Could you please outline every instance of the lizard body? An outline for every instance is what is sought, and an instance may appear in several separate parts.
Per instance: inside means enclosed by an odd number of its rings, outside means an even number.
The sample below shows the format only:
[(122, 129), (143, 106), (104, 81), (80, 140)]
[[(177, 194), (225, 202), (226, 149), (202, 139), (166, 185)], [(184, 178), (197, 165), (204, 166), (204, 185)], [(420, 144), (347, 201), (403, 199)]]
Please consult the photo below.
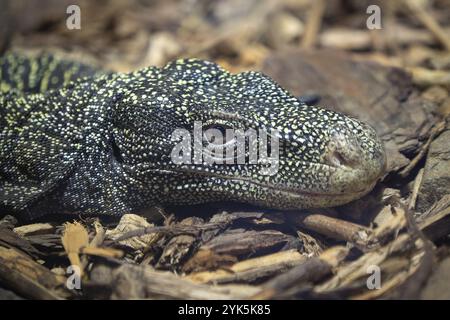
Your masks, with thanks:
[[(371, 190), (385, 169), (385, 153), (381, 142), (372, 128), (358, 120), (322, 108), (305, 105), (268, 77), (258, 72), (230, 73), (211, 62), (194, 59), (176, 60), (162, 68), (150, 67), (128, 73), (103, 72), (78, 63), (59, 60), (45, 54), (35, 59), (8, 53), (0, 62), (0, 203), (6, 210), (32, 218), (45, 214), (62, 212), (92, 215), (120, 215), (156, 205), (179, 204), (194, 204), (224, 200), (254, 204), (272, 208), (289, 209), (336, 206), (359, 198)], [(177, 128), (192, 132), (196, 121), (220, 131), (231, 128), (277, 130), (280, 142), (278, 171), (271, 175), (261, 175), (263, 164), (174, 163), (171, 157), (176, 142), (170, 137)]]

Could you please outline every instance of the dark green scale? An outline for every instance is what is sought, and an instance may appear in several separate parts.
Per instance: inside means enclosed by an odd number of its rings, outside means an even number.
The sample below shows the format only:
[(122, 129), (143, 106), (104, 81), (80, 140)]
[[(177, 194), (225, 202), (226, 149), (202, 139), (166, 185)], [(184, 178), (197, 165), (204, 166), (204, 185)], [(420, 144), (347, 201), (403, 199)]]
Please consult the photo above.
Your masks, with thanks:
[[(8, 53), (0, 59), (0, 201), (3, 211), (31, 218), (50, 213), (68, 213), (90, 215), (120, 215), (156, 205), (181, 204), (185, 205), (226, 200), (283, 209), (334, 206), (356, 199), (369, 191), (385, 169), (384, 148), (372, 128), (359, 121), (325, 109), (305, 105), (265, 75), (255, 72), (232, 74), (211, 62), (194, 59), (177, 60), (162, 68), (150, 67), (126, 74), (104, 72), (76, 62), (61, 60), (51, 55), (43, 55), (33, 58)], [(172, 161), (171, 153), (178, 142), (171, 138), (175, 130), (183, 129), (191, 133), (195, 122), (201, 122), (205, 127), (262, 130), (279, 133), (281, 146), (277, 173), (271, 175), (263, 174), (264, 163), (250, 164), (193, 163), (177, 164)]]

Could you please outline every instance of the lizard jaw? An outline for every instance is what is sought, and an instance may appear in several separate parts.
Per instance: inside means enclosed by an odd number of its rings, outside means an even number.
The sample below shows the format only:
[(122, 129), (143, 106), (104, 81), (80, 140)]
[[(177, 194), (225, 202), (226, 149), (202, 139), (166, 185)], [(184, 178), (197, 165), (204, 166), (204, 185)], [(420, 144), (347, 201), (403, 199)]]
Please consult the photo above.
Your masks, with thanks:
[[(245, 181), (246, 186), (259, 189), (261, 193), (267, 194), (267, 197), (255, 198), (248, 197), (248, 202), (265, 207), (274, 209), (287, 210), (330, 207), (339, 206), (360, 198), (369, 193), (374, 187), (377, 181), (375, 181), (368, 185), (363, 189), (342, 193), (332, 193), (308, 191), (290, 188), (284, 188), (279, 186), (267, 185), (253, 182)], [(230, 179), (238, 182), (242, 182), (242, 180), (234, 179)], [(233, 199), (234, 201), (238, 201), (240, 199)], [(242, 194), (239, 198), (242, 199)]]

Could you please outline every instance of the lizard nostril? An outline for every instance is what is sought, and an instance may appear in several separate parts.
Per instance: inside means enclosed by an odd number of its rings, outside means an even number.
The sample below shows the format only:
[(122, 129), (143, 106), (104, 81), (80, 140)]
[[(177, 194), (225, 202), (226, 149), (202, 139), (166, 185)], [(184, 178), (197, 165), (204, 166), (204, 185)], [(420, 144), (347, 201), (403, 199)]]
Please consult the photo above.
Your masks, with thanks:
[(329, 161), (332, 165), (337, 166), (347, 165), (347, 161), (343, 156), (343, 155), (336, 150), (333, 152), (332, 152), (328, 158)]
[(333, 137), (328, 144), (324, 159), (326, 163), (332, 166), (339, 167), (343, 166), (348, 167), (354, 168), (360, 163), (361, 159), (361, 149), (355, 140), (353, 136), (347, 135), (340, 133), (335, 133)]
[(346, 166), (347, 167), (355, 167), (357, 163), (356, 159), (348, 156), (350, 155), (345, 153), (339, 150), (329, 150), (325, 158), (325, 160), (329, 166), (330, 165), (336, 167)]

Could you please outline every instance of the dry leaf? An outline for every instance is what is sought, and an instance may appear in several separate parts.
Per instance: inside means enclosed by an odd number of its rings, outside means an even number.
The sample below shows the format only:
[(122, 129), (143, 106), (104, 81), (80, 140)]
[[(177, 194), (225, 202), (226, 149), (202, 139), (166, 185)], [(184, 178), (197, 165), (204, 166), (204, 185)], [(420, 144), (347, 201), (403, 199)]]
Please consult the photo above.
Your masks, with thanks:
[(79, 254), (82, 248), (88, 246), (89, 242), (89, 238), (88, 233), (84, 226), (77, 222), (72, 223), (67, 223), (63, 226), (65, 227), (61, 240), (64, 247), (66, 253), (69, 259), (71, 264), (79, 267), (81, 275), (83, 274), (83, 267), (80, 260)]

